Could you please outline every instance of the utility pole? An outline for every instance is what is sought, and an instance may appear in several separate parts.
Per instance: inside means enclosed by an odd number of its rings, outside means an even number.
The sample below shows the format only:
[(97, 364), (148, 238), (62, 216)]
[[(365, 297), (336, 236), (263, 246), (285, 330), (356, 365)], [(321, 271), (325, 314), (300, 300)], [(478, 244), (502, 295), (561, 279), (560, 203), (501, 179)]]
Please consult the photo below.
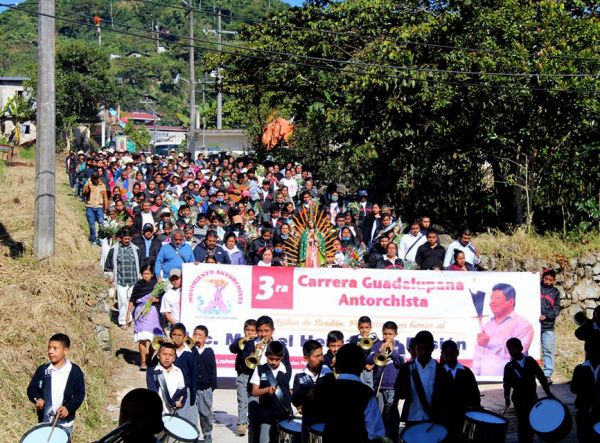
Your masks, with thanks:
[[(222, 129), (222, 101), (221, 82), (220, 65), (217, 68), (217, 76), (216, 80), (217, 84), (217, 128), (218, 130)], [(220, 54), (222, 47), (222, 16), (221, 9), (219, 4), (217, 19), (217, 36), (218, 50)]]
[(195, 78), (194, 41), (194, 18), (193, 11), (194, 9), (193, 0), (189, 0), (189, 45), (190, 43), (189, 52), (189, 83), (190, 87), (189, 98), (189, 111), (190, 123), (188, 143), (188, 152), (193, 153), (195, 142), (196, 119), (195, 90), (196, 83)]
[(37, 141), (35, 175), (34, 244), (34, 253), (39, 258), (54, 256), (55, 250), (55, 88), (55, 16), (55, 0), (39, 0), (38, 7), (38, 70), (37, 113)]

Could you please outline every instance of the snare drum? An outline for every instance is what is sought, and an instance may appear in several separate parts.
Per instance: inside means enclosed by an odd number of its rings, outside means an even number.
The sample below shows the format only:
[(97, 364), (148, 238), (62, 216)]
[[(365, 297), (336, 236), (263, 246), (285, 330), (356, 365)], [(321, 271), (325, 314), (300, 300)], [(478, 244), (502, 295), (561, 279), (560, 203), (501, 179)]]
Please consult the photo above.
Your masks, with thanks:
[(20, 443), (39, 443), (43, 442), (54, 443), (70, 443), (71, 439), (69, 433), (64, 428), (57, 424), (52, 432), (52, 425), (47, 423), (43, 423), (37, 425), (32, 428), (20, 439)]
[(508, 426), (508, 421), (502, 416), (486, 410), (470, 411), (465, 413), (465, 420), (462, 433), (463, 439), (468, 442), (481, 443), (505, 443)]
[(432, 422), (422, 422), (424, 423), (419, 423), (404, 429), (400, 436), (400, 441), (404, 443), (442, 443), (447, 439), (448, 433), (447, 429), (443, 426)]
[(325, 424), (323, 423), (318, 423), (310, 426), (309, 431), (309, 443), (322, 443), (324, 431)]
[(300, 418), (287, 419), (289, 420), (280, 421), (278, 424), (278, 443), (301, 443), (302, 427), (302, 419)]
[(160, 443), (195, 443), (199, 437), (199, 432), (196, 426), (188, 420), (179, 416), (171, 414), (163, 414), (164, 431), (159, 439)]
[(563, 403), (556, 399), (550, 398), (541, 398), (533, 407), (529, 415), (529, 422), (531, 427), (541, 440), (551, 442), (559, 441), (566, 437), (570, 432), (572, 427), (572, 419), (569, 410)]

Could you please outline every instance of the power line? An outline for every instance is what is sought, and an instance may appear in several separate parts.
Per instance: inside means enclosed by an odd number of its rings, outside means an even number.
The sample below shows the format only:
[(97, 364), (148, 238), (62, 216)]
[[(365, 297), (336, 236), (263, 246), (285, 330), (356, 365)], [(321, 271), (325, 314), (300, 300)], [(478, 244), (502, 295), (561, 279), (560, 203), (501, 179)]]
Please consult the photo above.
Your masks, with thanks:
[[(466, 87), (475, 87), (493, 89), (500, 89), (521, 91), (558, 92), (584, 94), (598, 94), (600, 91), (593, 90), (587, 91), (579, 89), (556, 88), (550, 89), (539, 87), (521, 87), (510, 85), (495, 85), (475, 83), (469, 83), (430, 78), (423, 79), (407, 76), (400, 76), (362, 70), (352, 70), (342, 69), (330, 66), (310, 64), (289, 60), (276, 59), (254, 55), (215, 49), (211, 47), (191, 45), (175, 42), (171, 42), (166, 39), (158, 37), (159, 39), (172, 45), (187, 48), (191, 46), (197, 49), (239, 57), (300, 66), (318, 70), (343, 73), (347, 75), (352, 75), (356, 76), (360, 75), (384, 77), (397, 80), (430, 83), (434, 84), (439, 83), (450, 85)], [(106, 31), (129, 36), (155, 41), (155, 37), (107, 28)], [(90, 28), (95, 27), (92, 24), (57, 16), (51, 16), (52, 18)], [(12, 5), (0, 3), (0, 6), (4, 6), (10, 9), (18, 10), (33, 15), (47, 15)]]
[[(294, 30), (323, 34), (356, 37), (364, 40), (386, 42), (409, 46), (419, 46), (447, 50), (452, 50), (470, 52), (482, 52), (492, 54), (507, 55), (511, 57), (522, 57), (522, 54), (514, 54), (504, 50), (498, 50), (463, 46), (459, 46), (395, 39), (364, 35), (354, 31), (334, 31), (326, 29), (319, 29), (287, 24), (286, 26)], [(589, 60), (600, 61), (600, 58), (558, 54), (546, 54), (545, 57), (551, 58), (581, 60)], [(181, 10), (187, 10), (187, 8), (181, 6), (169, 4), (152, 0), (135, 0), (133, 1), (169, 8)], [(274, 26), (276, 20), (254, 20), (241, 18), (237, 18), (236, 20), (249, 24)], [(209, 15), (217, 15), (217, 12), (204, 8), (194, 8), (198, 12)], [(535, 54), (526, 53), (528, 58), (536, 56)]]
[[(325, 63), (329, 63), (368, 68), (388, 69), (400, 71), (455, 75), (482, 76), (505, 77), (538, 78), (595, 78), (600, 77), (600, 74), (576, 73), (525, 73), (521, 72), (517, 73), (474, 71), (466, 71), (446, 69), (425, 68), (391, 65), (377, 63), (335, 59), (279, 51), (235, 45), (230, 43), (220, 43), (222, 46), (239, 50), (247, 51), (274, 56), (293, 57), (304, 60)], [(146, 28), (137, 27), (129, 24), (124, 24), (113, 22), (112, 25), (116, 25), (124, 28), (148, 32)], [(95, 17), (66, 10), (57, 9), (57, 11), (67, 14), (79, 16), (91, 20)], [(213, 44), (213, 41), (199, 38), (191, 38), (192, 41), (204, 44)], [(182, 40), (189, 39), (189, 37), (175, 34), (170, 34), (170, 38), (176, 38)]]

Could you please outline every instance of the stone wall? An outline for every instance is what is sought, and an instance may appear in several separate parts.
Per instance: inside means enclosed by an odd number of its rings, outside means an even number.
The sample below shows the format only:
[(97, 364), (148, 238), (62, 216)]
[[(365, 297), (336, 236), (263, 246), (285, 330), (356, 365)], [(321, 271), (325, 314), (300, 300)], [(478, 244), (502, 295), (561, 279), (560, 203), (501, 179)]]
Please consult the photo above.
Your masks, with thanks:
[(544, 268), (553, 268), (557, 273), (557, 287), (561, 293), (561, 304), (563, 309), (560, 321), (572, 320), (575, 313), (585, 309), (588, 318), (591, 318), (593, 309), (600, 304), (600, 252), (563, 262), (537, 262), (533, 260), (527, 260), (521, 261), (514, 259), (510, 266), (500, 267), (496, 258), (491, 256), (482, 257), (482, 267), (490, 271), (518, 271), (539, 272)]

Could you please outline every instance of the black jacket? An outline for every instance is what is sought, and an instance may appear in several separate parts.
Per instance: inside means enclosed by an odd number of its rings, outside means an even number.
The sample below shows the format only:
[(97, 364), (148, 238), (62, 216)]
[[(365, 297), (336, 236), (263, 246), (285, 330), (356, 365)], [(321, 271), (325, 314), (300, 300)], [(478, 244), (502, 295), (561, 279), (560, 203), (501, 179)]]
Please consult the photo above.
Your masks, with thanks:
[(571, 391), (576, 395), (575, 405), (578, 413), (591, 414), (593, 423), (600, 421), (600, 398), (598, 397), (597, 390), (600, 389), (600, 386), (596, 386), (595, 375), (591, 367), (587, 365), (579, 364), (574, 370), (572, 380), (570, 386)]
[(432, 248), (430, 247), (428, 243), (419, 246), (416, 253), (415, 261), (421, 270), (429, 270), (434, 268), (443, 269), (443, 262), (445, 255), (445, 248), (439, 244)]
[[(63, 396), (63, 406), (67, 408), (69, 414), (64, 421), (67, 422), (74, 420), (77, 410), (83, 402), (85, 397), (85, 385), (83, 372), (78, 365), (72, 363), (72, 368), (69, 374)], [(49, 390), (47, 394), (51, 395), (51, 374), (46, 372), (50, 366), (50, 362), (38, 367), (27, 389), (27, 393), (29, 400), (35, 403), (37, 399), (44, 399), (44, 389)], [(38, 422), (44, 421), (44, 414), (43, 410), (37, 410)]]
[(342, 379), (324, 383), (320, 393), (318, 390), (318, 398), (325, 400), (325, 425), (323, 443), (365, 443), (369, 442), (365, 421), (364, 412), (369, 402), (374, 395), (373, 390), (365, 384), (355, 381)]
[(150, 265), (153, 269), (158, 254), (162, 245), (161, 241), (155, 236), (151, 239), (150, 250), (146, 259), (146, 244), (145, 239), (142, 235), (135, 237), (131, 242), (138, 247), (139, 251), (138, 250), (139, 259), (140, 263), (139, 264), (140, 269), (146, 265)]
[(505, 399), (510, 397), (517, 408), (521, 405), (530, 407), (538, 400), (536, 389), (536, 378), (546, 393), (550, 395), (549, 385), (547, 379), (538, 363), (531, 356), (526, 356), (523, 369), (518, 362), (512, 360), (505, 365), (503, 381), (504, 395)]
[(541, 314), (545, 316), (545, 320), (541, 321), (541, 331), (554, 330), (555, 322), (556, 318), (559, 314), (561, 309), (560, 297), (560, 293), (556, 287), (552, 286), (546, 286), (542, 284), (540, 285), (541, 293)]
[(216, 358), (212, 348), (205, 347), (202, 353), (199, 353), (195, 346), (193, 350), (197, 367), (196, 373), (197, 377), (195, 385), (198, 390), (210, 389), (215, 390), (217, 387), (217, 371)]

